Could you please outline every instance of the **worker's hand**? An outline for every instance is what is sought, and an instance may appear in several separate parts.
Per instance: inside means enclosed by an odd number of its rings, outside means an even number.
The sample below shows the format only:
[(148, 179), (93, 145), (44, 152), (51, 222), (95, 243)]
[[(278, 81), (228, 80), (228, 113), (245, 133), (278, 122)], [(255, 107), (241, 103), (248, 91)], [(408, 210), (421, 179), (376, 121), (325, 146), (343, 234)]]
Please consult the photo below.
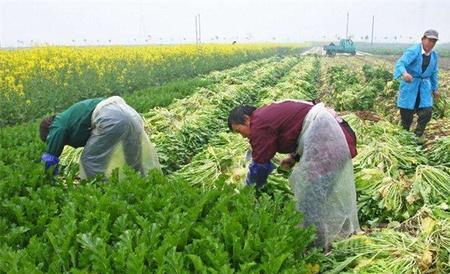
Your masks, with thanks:
[(413, 78), (409, 73), (405, 71), (403, 74), (403, 79), (407, 82), (411, 82)]
[(280, 169), (285, 170), (283, 171), (288, 171), (294, 166), (296, 162), (294, 158), (290, 155), (289, 156), (282, 160), (280, 164)]
[(44, 167), (46, 172), (47, 172), (50, 170), (53, 175), (57, 175), (59, 172), (59, 170), (57, 166), (59, 162), (59, 158), (58, 157), (48, 153), (44, 153), (41, 158), (41, 159), (44, 163)]
[(432, 93), (434, 98), (437, 99), (441, 98), (440, 97), (440, 94), (438, 90), (434, 90), (436, 91), (432, 91), (434, 92)]
[(255, 184), (258, 189), (262, 188), (265, 184), (269, 175), (273, 170), (275, 167), (270, 161), (266, 163), (260, 164), (254, 161), (252, 161), (252, 162), (249, 166), (249, 171), (246, 178), (245, 182), (247, 186), (251, 186)]

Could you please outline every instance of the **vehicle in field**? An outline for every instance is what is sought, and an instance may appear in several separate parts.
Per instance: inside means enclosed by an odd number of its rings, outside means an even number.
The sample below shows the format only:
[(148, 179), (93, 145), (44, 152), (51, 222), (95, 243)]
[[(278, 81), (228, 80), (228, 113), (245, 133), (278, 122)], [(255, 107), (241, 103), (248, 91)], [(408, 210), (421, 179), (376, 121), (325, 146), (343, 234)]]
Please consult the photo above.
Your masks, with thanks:
[(356, 55), (356, 48), (352, 40), (350, 39), (341, 39), (338, 45), (334, 44), (333, 42), (328, 45), (326, 45), (322, 48), (325, 50), (327, 56), (335, 56), (337, 52), (338, 53), (348, 53), (352, 55)]

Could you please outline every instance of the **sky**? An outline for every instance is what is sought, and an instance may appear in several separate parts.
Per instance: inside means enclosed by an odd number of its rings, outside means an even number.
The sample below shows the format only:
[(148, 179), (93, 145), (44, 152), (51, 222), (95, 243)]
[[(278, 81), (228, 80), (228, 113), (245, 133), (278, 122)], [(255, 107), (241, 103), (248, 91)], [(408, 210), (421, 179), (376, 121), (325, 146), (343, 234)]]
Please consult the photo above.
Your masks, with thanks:
[(347, 12), (349, 16), (349, 35), (356, 41), (370, 41), (372, 21), (374, 15), (374, 34), (375, 42), (418, 42), (426, 29), (434, 28), (440, 33), (440, 42), (450, 42), (450, 0), (388, 0), (327, 0), (279, 0), (190, 0), (133, 0), (129, 1), (123, 0), (0, 0), (0, 47), (18, 47), (47, 44), (56, 45), (152, 44), (195, 43), (195, 16), (200, 15), (201, 43), (260, 42), (334, 41), (346, 35)]

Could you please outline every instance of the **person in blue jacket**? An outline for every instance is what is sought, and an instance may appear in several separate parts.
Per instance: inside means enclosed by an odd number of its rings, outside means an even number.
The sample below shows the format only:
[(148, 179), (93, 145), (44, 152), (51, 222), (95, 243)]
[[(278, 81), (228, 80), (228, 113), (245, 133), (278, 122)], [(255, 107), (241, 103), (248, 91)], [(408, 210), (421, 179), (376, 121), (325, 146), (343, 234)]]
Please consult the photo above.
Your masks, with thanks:
[(401, 78), (399, 94), (397, 101), (397, 105), (400, 109), (401, 123), (404, 129), (409, 131), (415, 113), (418, 117), (417, 126), (415, 130), (415, 134), (417, 138), (418, 143), (425, 143), (424, 133), (427, 123), (431, 120), (433, 101), (433, 97), (439, 98), (438, 85), (438, 56), (433, 49), (438, 39), (438, 32), (430, 29), (425, 32), (422, 38), (422, 42), (407, 49), (396, 64), (394, 74), (394, 79)]

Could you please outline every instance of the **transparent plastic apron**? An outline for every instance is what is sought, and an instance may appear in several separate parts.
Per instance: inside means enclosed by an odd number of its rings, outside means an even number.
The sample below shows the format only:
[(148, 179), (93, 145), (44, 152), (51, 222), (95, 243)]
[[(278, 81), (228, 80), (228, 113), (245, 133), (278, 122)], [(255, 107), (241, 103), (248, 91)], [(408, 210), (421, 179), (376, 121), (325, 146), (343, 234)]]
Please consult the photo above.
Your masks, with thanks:
[(326, 108), (321, 104), (316, 104), (308, 113), (304, 120), (301, 133), (298, 139), (297, 153), (301, 156), (300, 160), (294, 168), (289, 180), (296, 198), (297, 209), (304, 214), (302, 226), (316, 226), (317, 238), (313, 246), (327, 248), (334, 239), (346, 237), (359, 230), (359, 224), (357, 216), (356, 195), (352, 162), (346, 139), (339, 124), (339, 117), (331, 110)]
[(161, 169), (154, 145), (150, 141), (144, 130), (143, 121), (141, 117), (134, 109), (127, 105), (121, 97), (114, 96), (101, 101), (96, 107), (92, 115), (92, 129), (91, 134), (84, 148), (80, 161), (80, 177), (83, 179), (102, 173), (109, 177), (114, 169), (127, 165), (140, 172), (142, 176), (147, 175), (149, 170), (153, 168)]

